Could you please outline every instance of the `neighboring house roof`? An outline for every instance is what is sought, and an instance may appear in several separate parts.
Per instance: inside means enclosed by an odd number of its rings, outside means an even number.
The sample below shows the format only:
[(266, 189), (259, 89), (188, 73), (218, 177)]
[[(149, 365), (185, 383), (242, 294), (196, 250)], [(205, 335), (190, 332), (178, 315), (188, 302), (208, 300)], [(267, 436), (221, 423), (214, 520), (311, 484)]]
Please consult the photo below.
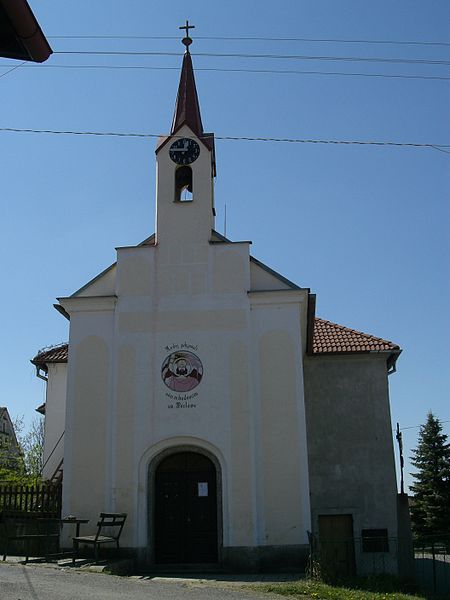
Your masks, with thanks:
[[(19, 447), (13, 423), (8, 412), (7, 407), (0, 407), (0, 432), (1, 436), (8, 436), (11, 442), (10, 449), (13, 454), (17, 454), (19, 451)], [(6, 430), (4, 430), (3, 422), (6, 422)]]
[(0, 405), (0, 418), (4, 418), (7, 419), (12, 429), (14, 429), (14, 427), (9, 414), (8, 411), (7, 407), (1, 407)]
[(66, 363), (68, 359), (68, 343), (63, 343), (56, 346), (41, 350), (36, 355), (31, 361), (35, 366), (45, 371), (47, 371), (46, 365), (49, 363)]
[(0, 0), (0, 56), (10, 58), (28, 61), (43, 62), (52, 54), (52, 50), (39, 25), (27, 1), (25, 0)]
[(316, 317), (314, 324), (313, 347), (313, 354), (329, 354), (344, 353), (367, 352), (394, 351), (400, 351), (400, 347), (392, 342), (387, 340), (333, 323)]
[[(330, 354), (388, 352), (396, 354), (400, 353), (400, 347), (392, 342), (352, 329), (331, 322), (317, 317), (315, 317), (314, 322), (313, 345), (313, 356), (318, 355)], [(46, 371), (46, 365), (49, 363), (63, 363), (68, 361), (68, 344), (66, 343), (39, 352), (31, 361), (36, 366)]]

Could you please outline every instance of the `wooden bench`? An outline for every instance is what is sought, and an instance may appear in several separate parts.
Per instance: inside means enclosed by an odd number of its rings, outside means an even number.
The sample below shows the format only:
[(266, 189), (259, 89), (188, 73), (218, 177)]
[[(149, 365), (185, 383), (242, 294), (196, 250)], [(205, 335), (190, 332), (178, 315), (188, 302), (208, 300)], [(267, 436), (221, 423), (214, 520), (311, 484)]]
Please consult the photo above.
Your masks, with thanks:
[[(95, 562), (98, 562), (98, 552), (99, 546), (103, 544), (114, 543), (116, 544), (117, 549), (119, 549), (119, 539), (128, 514), (124, 513), (102, 513), (100, 515), (100, 519), (97, 524), (97, 531), (95, 535), (73, 537), (73, 564), (78, 553), (79, 544), (82, 543), (94, 546), (94, 554)], [(102, 535), (106, 533), (109, 535)]]
[(5, 561), (11, 547), (11, 542), (18, 541), (24, 542), (25, 558), (25, 562), (27, 562), (32, 552), (32, 547), (36, 548), (36, 544), (32, 543), (41, 541), (43, 546), (43, 552), (39, 550), (39, 555), (44, 556), (47, 561), (49, 559), (51, 542), (56, 540), (56, 546), (59, 546), (59, 538), (60, 520), (49, 514), (36, 512), (4, 511), (0, 515), (0, 537), (3, 538), (3, 561)]

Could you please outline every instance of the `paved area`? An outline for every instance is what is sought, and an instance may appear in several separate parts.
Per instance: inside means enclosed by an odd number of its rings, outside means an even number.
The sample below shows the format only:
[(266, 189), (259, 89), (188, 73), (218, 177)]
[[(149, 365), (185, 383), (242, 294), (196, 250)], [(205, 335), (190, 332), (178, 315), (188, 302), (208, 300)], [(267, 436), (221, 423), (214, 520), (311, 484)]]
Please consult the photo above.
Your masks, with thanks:
[(280, 600), (281, 596), (256, 591), (247, 587), (261, 582), (294, 580), (299, 577), (295, 574), (277, 575), (248, 575), (210, 574), (201, 577), (187, 576), (173, 577), (146, 575), (122, 577), (87, 571), (83, 568), (72, 568), (68, 562), (64, 565), (22, 564), (16, 560), (0, 564), (0, 600), (76, 600), (165, 600), (232, 600), (241, 598), (251, 600), (267, 600), (276, 599)]

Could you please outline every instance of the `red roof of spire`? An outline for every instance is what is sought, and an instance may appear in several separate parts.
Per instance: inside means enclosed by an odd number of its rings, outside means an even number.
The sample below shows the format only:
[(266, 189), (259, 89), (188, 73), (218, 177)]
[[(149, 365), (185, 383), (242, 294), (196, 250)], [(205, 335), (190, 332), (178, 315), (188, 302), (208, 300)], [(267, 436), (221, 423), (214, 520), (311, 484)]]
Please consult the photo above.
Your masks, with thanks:
[(188, 125), (195, 134), (199, 137), (203, 135), (203, 129), (198, 98), (195, 81), (191, 56), (188, 49), (184, 55), (180, 80), (175, 108), (173, 121), (171, 131), (172, 136), (184, 124)]

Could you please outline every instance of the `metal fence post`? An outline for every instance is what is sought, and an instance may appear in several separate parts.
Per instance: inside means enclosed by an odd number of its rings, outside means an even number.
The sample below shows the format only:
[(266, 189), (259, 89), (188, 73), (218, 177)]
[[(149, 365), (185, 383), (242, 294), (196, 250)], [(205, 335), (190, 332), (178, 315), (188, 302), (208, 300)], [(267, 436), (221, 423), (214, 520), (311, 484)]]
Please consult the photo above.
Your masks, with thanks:
[(436, 573), (436, 562), (435, 547), (435, 543), (436, 542), (432, 541), (432, 563), (433, 583), (433, 591), (435, 594), (437, 590)]

